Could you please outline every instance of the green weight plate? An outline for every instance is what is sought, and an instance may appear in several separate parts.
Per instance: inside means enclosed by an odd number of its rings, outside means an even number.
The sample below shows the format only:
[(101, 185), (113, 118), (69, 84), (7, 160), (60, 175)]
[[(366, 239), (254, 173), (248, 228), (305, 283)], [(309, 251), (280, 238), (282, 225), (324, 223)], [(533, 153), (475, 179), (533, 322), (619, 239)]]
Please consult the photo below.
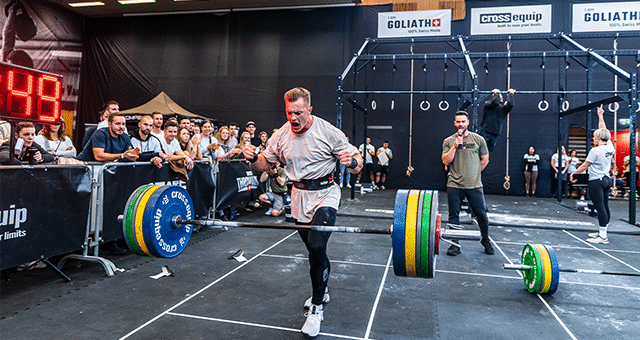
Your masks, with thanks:
[(430, 262), (430, 256), (431, 252), (430, 247), (433, 245), (430, 243), (431, 213), (431, 205), (432, 195), (430, 191), (424, 191), (423, 205), (422, 218), (420, 255), (421, 261), (421, 272), (419, 277), (424, 278), (430, 278), (429, 272), (431, 263)]
[(137, 244), (135, 237), (134, 223), (135, 209), (138, 201), (143, 192), (147, 189), (153, 185), (147, 184), (149, 185), (144, 185), (135, 190), (130, 196), (125, 206), (125, 210), (123, 222), (123, 232), (127, 246), (137, 255), (141, 256), (145, 256), (145, 255)]
[(416, 252), (415, 261), (416, 277), (421, 277), (421, 256), (420, 258), (421, 253), (420, 249), (421, 243), (422, 218), (423, 208), (424, 192), (425, 191), (421, 190), (419, 196), (417, 213), (418, 211), (416, 230), (416, 239), (415, 248)]
[(531, 269), (525, 270), (522, 271), (523, 279), (525, 286), (528, 291), (532, 293), (536, 293), (539, 291), (542, 280), (542, 261), (540, 253), (535, 246), (530, 244), (526, 244), (523, 249), (521, 258), (521, 262), (523, 265), (527, 265), (531, 267)]
[(430, 273), (429, 278), (435, 278), (436, 259), (437, 259), (435, 251), (437, 243), (436, 240), (436, 231), (438, 211), (438, 191), (430, 191), (431, 195), (431, 204), (430, 217), (431, 219), (430, 224), (429, 235), (430, 239), (429, 244), (430, 244), (429, 255), (429, 262), (430, 264), (429, 269)]

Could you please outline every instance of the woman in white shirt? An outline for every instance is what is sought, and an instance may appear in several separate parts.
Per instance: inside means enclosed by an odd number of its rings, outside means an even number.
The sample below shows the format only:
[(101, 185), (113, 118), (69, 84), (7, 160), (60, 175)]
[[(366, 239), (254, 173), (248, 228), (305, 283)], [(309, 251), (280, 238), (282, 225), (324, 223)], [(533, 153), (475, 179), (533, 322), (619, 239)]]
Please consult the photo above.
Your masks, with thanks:
[(537, 179), (538, 171), (538, 163), (540, 159), (539, 155), (535, 152), (535, 148), (532, 146), (530, 146), (527, 153), (524, 156), (524, 166), (525, 188), (525, 196), (533, 197), (535, 195)]
[(591, 243), (608, 244), (607, 230), (610, 219), (610, 212), (608, 203), (609, 191), (613, 182), (609, 174), (611, 166), (611, 159), (616, 152), (610, 140), (611, 134), (606, 128), (603, 116), (604, 111), (601, 105), (598, 109), (597, 113), (599, 117), (599, 129), (594, 132), (593, 140), (594, 146), (590, 151), (584, 162), (569, 178), (571, 182), (575, 182), (572, 175), (582, 173), (588, 170), (589, 177), (588, 186), (588, 191), (592, 201), (598, 213), (599, 229), (598, 233), (589, 233), (587, 241)]
[(47, 152), (56, 156), (72, 158), (76, 156), (77, 151), (69, 137), (66, 136), (64, 131), (66, 127), (64, 121), (55, 123), (45, 124), (43, 128), (35, 138), (35, 142), (42, 146)]
[(164, 132), (164, 138), (160, 141), (162, 141), (162, 145), (167, 157), (165, 159), (168, 161), (184, 159), (184, 164), (187, 169), (192, 169), (194, 166), (193, 160), (186, 155), (182, 150), (180, 144), (176, 138), (178, 131), (178, 125), (176, 121), (170, 119), (165, 123)]

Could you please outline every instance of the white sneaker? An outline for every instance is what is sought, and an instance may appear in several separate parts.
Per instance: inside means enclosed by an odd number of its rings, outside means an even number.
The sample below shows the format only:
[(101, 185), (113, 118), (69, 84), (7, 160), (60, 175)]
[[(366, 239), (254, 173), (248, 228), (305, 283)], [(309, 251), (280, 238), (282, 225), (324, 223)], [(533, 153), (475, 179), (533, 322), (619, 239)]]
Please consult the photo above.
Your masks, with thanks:
[(350, 183), (347, 183), (347, 188), (351, 188), (351, 187)]
[[(323, 304), (326, 304), (330, 302), (330, 296), (328, 292), (328, 286), (325, 290), (325, 292), (323, 298)], [(308, 310), (312, 305), (312, 297), (311, 297), (305, 301), (304, 306), (303, 306), (305, 310)]]
[(343, 188), (343, 183), (341, 183), (339, 184), (340, 188)]
[(320, 326), (323, 319), (323, 309), (322, 305), (318, 306), (319, 305), (313, 305), (309, 311), (305, 315), (307, 318), (301, 330), (302, 333), (310, 337), (314, 337), (318, 335), (320, 331)]
[(603, 244), (607, 244), (609, 243), (608, 238), (603, 238), (599, 236), (598, 236), (594, 238), (590, 238), (586, 240), (587, 242), (592, 243)]
[(383, 185), (381, 185), (380, 188), (382, 190), (386, 190), (386, 187)]
[(272, 215), (272, 213), (273, 209), (271, 208), (269, 208), (265, 213), (265, 215), (270, 215), (268, 216)]
[(593, 233), (588, 233), (588, 237), (590, 238), (594, 238), (599, 237), (599, 232), (595, 232)]
[(378, 190), (379, 189), (378, 186), (374, 184), (373, 187), (374, 190)]

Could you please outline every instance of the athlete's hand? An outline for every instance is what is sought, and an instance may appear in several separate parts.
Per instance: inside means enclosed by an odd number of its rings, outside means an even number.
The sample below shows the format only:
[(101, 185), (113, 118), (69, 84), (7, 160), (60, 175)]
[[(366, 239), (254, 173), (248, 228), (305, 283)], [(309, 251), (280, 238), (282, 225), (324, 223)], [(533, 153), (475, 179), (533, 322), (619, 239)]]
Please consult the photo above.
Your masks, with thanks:
[(351, 165), (353, 157), (349, 151), (346, 150), (339, 153), (339, 156), (341, 164), (347, 167)]
[(251, 144), (247, 144), (244, 149), (244, 151), (245, 159), (250, 160), (257, 154), (256, 152), (256, 148), (255, 146)]

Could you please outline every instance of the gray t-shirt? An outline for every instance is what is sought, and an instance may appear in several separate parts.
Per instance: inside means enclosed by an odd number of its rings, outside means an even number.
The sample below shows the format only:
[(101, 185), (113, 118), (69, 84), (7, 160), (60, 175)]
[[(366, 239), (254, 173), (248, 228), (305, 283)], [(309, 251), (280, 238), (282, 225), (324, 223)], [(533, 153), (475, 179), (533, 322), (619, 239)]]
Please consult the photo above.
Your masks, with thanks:
[[(488, 154), (487, 146), (483, 137), (470, 131), (467, 136), (463, 137), (463, 142), (462, 147), (456, 150), (454, 159), (449, 165), (447, 187), (462, 189), (474, 189), (482, 187), (481, 174), (481, 156)], [(449, 151), (455, 144), (455, 140), (458, 134), (454, 134), (443, 141), (443, 155)]]
[[(262, 154), (271, 164), (279, 161), (283, 164), (286, 175), (293, 181), (299, 181), (305, 179), (317, 179), (334, 172), (340, 152), (347, 150), (353, 155), (359, 154), (357, 149), (353, 145), (349, 144), (344, 133), (326, 121), (316, 116), (312, 116), (314, 120), (312, 126), (304, 133), (300, 135), (294, 134), (289, 123), (285, 123), (270, 139), (267, 147)], [(335, 184), (324, 189), (312, 191), (308, 190), (301, 190), (294, 187), (291, 194), (291, 207), (292, 217), (303, 223), (310, 222), (316, 210), (321, 207), (330, 207), (338, 209), (340, 198), (340, 188)]]
[(587, 156), (586, 160), (592, 164), (588, 167), (589, 180), (598, 180), (606, 176), (608, 177), (610, 172), (611, 166), (611, 161), (612, 157), (615, 153), (615, 150), (610, 140), (604, 145), (598, 146), (592, 148)]

